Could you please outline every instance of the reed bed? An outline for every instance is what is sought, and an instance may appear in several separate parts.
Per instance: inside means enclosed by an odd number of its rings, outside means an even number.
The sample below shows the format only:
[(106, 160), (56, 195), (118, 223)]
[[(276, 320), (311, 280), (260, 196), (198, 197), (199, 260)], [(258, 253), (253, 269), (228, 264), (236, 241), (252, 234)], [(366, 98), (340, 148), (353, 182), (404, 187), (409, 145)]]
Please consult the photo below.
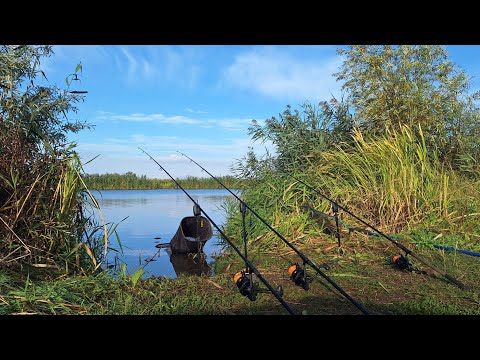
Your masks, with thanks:
[[(402, 233), (406, 236), (419, 227), (432, 229), (434, 235), (460, 234), (456, 245), (477, 248), (479, 241), (478, 213), (480, 209), (479, 184), (442, 164), (438, 158), (436, 149), (427, 147), (421, 126), (415, 129), (403, 125), (400, 130), (388, 130), (384, 136), (366, 137), (359, 131), (353, 131), (351, 142), (338, 144), (309, 160), (313, 165), (306, 171), (292, 172), (294, 176), (300, 178), (329, 197), (336, 200), (358, 216), (385, 232), (391, 234)], [(292, 178), (280, 172), (267, 171), (242, 192), (244, 200), (290, 241), (296, 242), (322, 234), (322, 229), (300, 206), (306, 203), (321, 211), (331, 215), (331, 204)], [(259, 220), (248, 220), (249, 242), (265, 249), (283, 245)], [(241, 219), (237, 203), (226, 203), (225, 208), (228, 218), (226, 228), (234, 238), (240, 239)], [(343, 222), (354, 227), (366, 227), (341, 211), (340, 216)]]
[[(105, 225), (94, 224), (92, 216), (86, 217), (86, 208), (94, 207), (99, 212), (98, 204), (85, 187), (81, 176), (82, 166), (77, 154), (71, 146), (58, 147), (54, 150), (45, 145), (42, 152), (27, 142), (22, 131), (1, 123), (0, 140), (3, 155), (0, 161), (0, 267), (32, 267), (54, 271), (84, 273), (98, 270), (102, 259), (106, 254), (108, 243), (108, 231)], [(99, 227), (105, 231), (97, 231)]]

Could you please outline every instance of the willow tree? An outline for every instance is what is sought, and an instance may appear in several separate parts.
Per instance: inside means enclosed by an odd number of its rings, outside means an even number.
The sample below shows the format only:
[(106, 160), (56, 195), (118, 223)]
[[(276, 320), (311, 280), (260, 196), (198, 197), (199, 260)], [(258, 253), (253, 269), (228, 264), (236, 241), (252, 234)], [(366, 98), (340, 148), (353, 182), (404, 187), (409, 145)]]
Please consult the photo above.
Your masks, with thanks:
[(441, 158), (445, 163), (456, 165), (459, 157), (469, 156), (478, 161), (480, 152), (478, 141), (480, 134), (480, 112), (477, 102), (479, 93), (470, 94), (470, 78), (462, 69), (450, 60), (444, 47), (440, 46), (414, 45), (391, 46), (387, 45), (357, 45), (337, 50), (345, 59), (339, 71), (334, 75), (338, 81), (344, 82), (342, 88), (345, 92), (347, 102), (353, 111), (352, 123), (366, 133), (378, 135), (383, 135), (386, 129), (391, 128), (399, 130), (404, 123), (418, 129), (418, 124), (422, 126), (429, 146), (437, 149)]
[(244, 171), (248, 168), (247, 172), (253, 174), (258, 172), (254, 168), (260, 166), (273, 170), (288, 171), (301, 171), (306, 169), (323, 151), (347, 138), (352, 128), (347, 119), (350, 119), (347, 106), (334, 98), (329, 101), (321, 101), (318, 106), (307, 101), (302, 104), (300, 111), (287, 105), (285, 110), (278, 118), (274, 117), (265, 120), (263, 125), (254, 119), (247, 131), (253, 141), (270, 142), (273, 146), (275, 155), (271, 155), (267, 153), (265, 159), (260, 161), (251, 150), (243, 160), (243, 166), (238, 166), (236, 170), (241, 174), (240, 168)]

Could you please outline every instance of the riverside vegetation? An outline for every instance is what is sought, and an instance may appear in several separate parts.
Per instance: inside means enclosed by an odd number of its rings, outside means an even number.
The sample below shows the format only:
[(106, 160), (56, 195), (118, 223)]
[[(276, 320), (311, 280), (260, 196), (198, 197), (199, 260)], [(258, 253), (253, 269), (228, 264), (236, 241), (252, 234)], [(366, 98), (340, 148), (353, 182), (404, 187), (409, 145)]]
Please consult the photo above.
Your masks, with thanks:
[[(84, 174), (84, 180), (86, 185), (89, 189), (104, 190), (116, 190), (165, 189), (173, 189), (177, 186), (169, 179), (164, 179), (148, 178), (144, 175), (138, 176), (132, 172), (128, 172), (124, 174), (113, 173), (101, 174)], [(201, 178), (192, 176), (188, 176), (183, 179), (175, 179), (180, 183), (182, 187), (189, 189), (213, 189), (222, 187), (216, 181), (210, 178)], [(229, 187), (239, 186), (239, 180), (230, 174), (226, 176), (220, 176), (219, 179)]]
[[(374, 314), (479, 314), (480, 266), (478, 258), (436, 249), (435, 244), (480, 252), (480, 116), (477, 93), (469, 94), (469, 76), (451, 62), (442, 46), (348, 46), (338, 51), (346, 58), (335, 77), (343, 84), (344, 98), (304, 104), (297, 110), (288, 106), (282, 114), (260, 123), (254, 120), (248, 132), (253, 140), (272, 143), (276, 152), (260, 156), (251, 150), (232, 167), (234, 188), (241, 184), (243, 199), (274, 227), (316, 262), (330, 264), (331, 270), (326, 273)], [(245, 265), (226, 247), (216, 260), (214, 277), (180, 277), (174, 280), (160, 278), (140, 280), (137, 274), (100, 268), (116, 228), (93, 223), (88, 211), (95, 210), (95, 198), (89, 195), (87, 184), (101, 188), (100, 177), (84, 175), (73, 144), (65, 143), (66, 131), (79, 131), (89, 125), (70, 121), (62, 115), (75, 110), (73, 105), (82, 99), (66, 90), (26, 85), (36, 75), (39, 58), (51, 55), (51, 48), (40, 46), (2, 46), (0, 53), (1, 112), (0, 127), (0, 313), (81, 314), (285, 314), (271, 295), (263, 294), (253, 303), (238, 293), (231, 276)], [(284, 298), (299, 312), (304, 310), (311, 314), (347, 314), (359, 313), (317, 278), (306, 292), (290, 283), (286, 269), (292, 262), (299, 261), (292, 252), (258, 221), (254, 218), (247, 224), (249, 256), (269, 281), (284, 288)], [(395, 234), (407, 246), (472, 288), (471, 292), (460, 290), (426, 269), (426, 274), (401, 272), (395, 269), (390, 258), (400, 250), (387, 241), (360, 233), (344, 234), (341, 249), (337, 248), (336, 241), (299, 206), (306, 203), (328, 214), (331, 205), (286, 174), (292, 174), (320, 190), (387, 234)], [(232, 201), (224, 204), (227, 220), (224, 228), (227, 235), (240, 245), (242, 227), (238, 204)], [(342, 222), (358, 228), (362, 225), (340, 212)]]

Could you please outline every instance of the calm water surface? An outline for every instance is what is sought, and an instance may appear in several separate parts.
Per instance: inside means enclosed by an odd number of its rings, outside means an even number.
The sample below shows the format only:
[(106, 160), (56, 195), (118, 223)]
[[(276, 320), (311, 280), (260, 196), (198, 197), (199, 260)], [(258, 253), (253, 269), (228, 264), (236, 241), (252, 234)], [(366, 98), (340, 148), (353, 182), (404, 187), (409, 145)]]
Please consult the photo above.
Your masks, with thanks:
[[(123, 248), (123, 256), (118, 252), (118, 259), (126, 263), (130, 275), (149, 259), (154, 257), (154, 261), (148, 262), (144, 269), (145, 273), (144, 277), (161, 276), (175, 278), (181, 270), (196, 265), (187, 259), (171, 258), (169, 252), (165, 249), (159, 249), (154, 246), (159, 243), (168, 243), (176, 232), (183, 217), (193, 215), (193, 203), (182, 190), (172, 189), (160, 190), (103, 190), (95, 193), (106, 221), (110, 223), (120, 223), (117, 228), (117, 232), (121, 240)], [(186, 190), (219, 227), (224, 223), (225, 215), (220, 206), (230, 194), (226, 190), (212, 189), (204, 189), (200, 190)], [(212, 255), (220, 250), (219, 238), (215, 236), (216, 230), (213, 224), (214, 236), (205, 244), (206, 261), (210, 267), (213, 261)], [(116, 253), (111, 250), (108, 259), (109, 263), (113, 264)], [(118, 248), (114, 235), (109, 238), (114, 247)], [(154, 240), (158, 236), (161, 240)]]

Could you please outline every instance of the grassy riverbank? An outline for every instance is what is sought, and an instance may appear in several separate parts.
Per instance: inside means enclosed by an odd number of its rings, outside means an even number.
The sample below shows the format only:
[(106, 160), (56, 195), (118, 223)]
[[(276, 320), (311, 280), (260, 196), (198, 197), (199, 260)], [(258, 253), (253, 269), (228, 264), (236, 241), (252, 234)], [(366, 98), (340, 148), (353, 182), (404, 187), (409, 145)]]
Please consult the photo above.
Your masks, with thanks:
[[(252, 302), (240, 294), (232, 280), (234, 273), (244, 266), (237, 254), (224, 254), (217, 260), (216, 267), (217, 274), (211, 277), (183, 276), (176, 279), (154, 278), (139, 281), (134, 285), (131, 278), (116, 281), (103, 272), (96, 275), (47, 278), (34, 269), (30, 272), (16, 273), (0, 270), (0, 314), (179, 314), (183, 315), (200, 314), (220, 315), (247, 314), (288, 314), (271, 293), (260, 293), (256, 302)], [(399, 253), (393, 245), (378, 240), (368, 241), (363, 238), (345, 240), (342, 254), (338, 251), (333, 237), (310, 238), (302, 248), (317, 264), (328, 263), (332, 269), (324, 272), (372, 314), (424, 315), (469, 314), (480, 315), (479, 293), (480, 289), (480, 262), (475, 257), (420, 248), (418, 253), (472, 288), (472, 292), (461, 290), (427, 268), (415, 263), (428, 274), (411, 273), (400, 271), (394, 268), (391, 262), (392, 255)], [(284, 298), (297, 313), (325, 315), (359, 314), (358, 310), (322, 279), (318, 278), (311, 283), (310, 290), (305, 291), (290, 281), (287, 272), (289, 261), (299, 261), (287, 249), (280, 252), (251, 251), (251, 256), (255, 264), (269, 282), (275, 286), (282, 285), (284, 292)]]

